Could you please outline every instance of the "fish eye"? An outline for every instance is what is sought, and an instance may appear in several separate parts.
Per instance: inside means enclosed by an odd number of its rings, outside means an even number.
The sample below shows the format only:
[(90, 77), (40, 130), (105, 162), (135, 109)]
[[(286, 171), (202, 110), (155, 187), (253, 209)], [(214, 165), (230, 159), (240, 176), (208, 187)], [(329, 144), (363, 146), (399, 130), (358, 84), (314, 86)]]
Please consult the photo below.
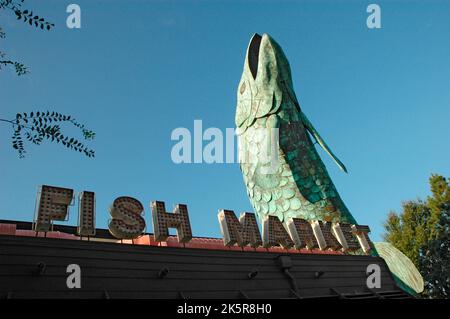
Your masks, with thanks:
[(245, 82), (243, 82), (240, 88), (240, 94), (243, 94), (246, 88)]

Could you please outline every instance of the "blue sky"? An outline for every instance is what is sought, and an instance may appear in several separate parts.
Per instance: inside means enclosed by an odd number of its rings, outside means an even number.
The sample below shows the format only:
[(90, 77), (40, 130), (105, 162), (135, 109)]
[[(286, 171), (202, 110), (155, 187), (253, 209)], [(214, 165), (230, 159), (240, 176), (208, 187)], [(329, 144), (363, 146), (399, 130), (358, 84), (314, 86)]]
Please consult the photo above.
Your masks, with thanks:
[[(450, 40), (450, 1), (377, 1), (381, 8), (382, 29), (371, 30), (366, 27), (368, 1), (75, 1), (81, 6), (81, 29), (68, 29), (65, 24), (67, 6), (74, 1), (28, 1), (24, 4), (57, 25), (51, 32), (40, 31), (16, 20), (11, 12), (0, 12), (0, 24), (8, 38), (0, 40), (2, 51), (30, 67), (31, 73), (20, 78), (6, 68), (0, 71), (0, 118), (14, 118), (15, 113), (49, 109), (72, 115), (97, 133), (96, 139), (88, 144), (96, 150), (96, 159), (90, 159), (51, 143), (36, 147), (29, 145), (26, 159), (19, 159), (10, 144), (11, 127), (0, 124), (0, 218), (32, 221), (37, 186), (43, 184), (95, 191), (97, 198), (97, 226), (105, 229), (109, 216), (108, 207), (117, 196), (133, 196), (144, 204), (148, 231), (152, 231), (149, 204), (152, 200), (164, 200), (169, 210), (178, 202), (188, 205), (194, 235), (221, 237), (216, 213), (220, 209), (231, 209), (238, 213), (251, 210), (238, 164), (174, 164), (171, 160), (171, 131), (179, 126), (193, 130), (194, 119), (203, 119), (203, 127), (233, 128), (237, 85), (241, 75), (247, 43), (254, 32), (270, 34), (283, 48), (291, 64), (295, 89), (304, 111), (335, 153), (347, 166), (349, 174), (343, 174), (324, 152), (320, 153), (343, 199), (358, 222), (371, 226), (373, 241), (381, 240), (382, 223), (390, 209), (400, 210), (401, 201), (429, 195), (427, 180), (432, 172), (450, 176)], [(71, 208), (70, 220), (66, 224), (76, 225), (77, 210), (76, 206)]]

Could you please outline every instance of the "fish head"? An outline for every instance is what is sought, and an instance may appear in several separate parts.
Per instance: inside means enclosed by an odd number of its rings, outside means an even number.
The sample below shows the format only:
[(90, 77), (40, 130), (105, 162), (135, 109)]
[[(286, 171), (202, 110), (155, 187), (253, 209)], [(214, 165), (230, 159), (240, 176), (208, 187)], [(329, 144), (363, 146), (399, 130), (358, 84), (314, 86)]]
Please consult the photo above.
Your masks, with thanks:
[(279, 110), (284, 92), (289, 88), (293, 91), (291, 71), (289, 63), (280, 45), (270, 36), (266, 32), (262, 36), (258, 34), (254, 34), (249, 43), (246, 54), (242, 76), (238, 88), (237, 97), (236, 124), (238, 128), (251, 126), (256, 119), (269, 116), (275, 113)]
[(274, 85), (279, 85), (279, 82), (285, 81), (286, 82), (292, 84), (291, 69), (288, 61), (281, 47), (271, 36), (265, 33), (261, 36), (258, 34), (254, 34), (249, 43), (246, 56), (246, 62), (244, 68), (247, 67), (252, 79), (262, 92), (263, 91), (269, 89)]

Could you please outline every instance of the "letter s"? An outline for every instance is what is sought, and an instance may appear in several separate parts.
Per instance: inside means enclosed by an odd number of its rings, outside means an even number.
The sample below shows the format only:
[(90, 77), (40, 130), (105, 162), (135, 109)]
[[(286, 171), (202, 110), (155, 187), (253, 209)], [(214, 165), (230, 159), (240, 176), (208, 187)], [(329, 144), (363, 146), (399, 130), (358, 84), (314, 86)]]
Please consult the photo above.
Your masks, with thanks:
[(145, 221), (141, 215), (143, 214), (144, 208), (140, 201), (131, 197), (117, 197), (114, 201), (110, 208), (110, 214), (112, 218), (109, 223), (109, 232), (115, 237), (121, 239), (133, 239), (139, 237), (144, 232), (146, 225)]

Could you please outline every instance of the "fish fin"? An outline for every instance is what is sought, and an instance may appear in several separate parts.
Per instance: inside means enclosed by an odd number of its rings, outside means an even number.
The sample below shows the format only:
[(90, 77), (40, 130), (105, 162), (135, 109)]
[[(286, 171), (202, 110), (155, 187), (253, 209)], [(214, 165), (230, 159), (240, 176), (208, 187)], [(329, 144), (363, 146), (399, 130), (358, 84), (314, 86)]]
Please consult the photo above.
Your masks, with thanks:
[(300, 111), (300, 113), (301, 119), (304, 125), (312, 136), (313, 136), (316, 141), (324, 150), (335, 162), (339, 167), (342, 170), (347, 173), (349, 173), (348, 172), (345, 166), (334, 154), (325, 142), (311, 123), (303, 112)]

